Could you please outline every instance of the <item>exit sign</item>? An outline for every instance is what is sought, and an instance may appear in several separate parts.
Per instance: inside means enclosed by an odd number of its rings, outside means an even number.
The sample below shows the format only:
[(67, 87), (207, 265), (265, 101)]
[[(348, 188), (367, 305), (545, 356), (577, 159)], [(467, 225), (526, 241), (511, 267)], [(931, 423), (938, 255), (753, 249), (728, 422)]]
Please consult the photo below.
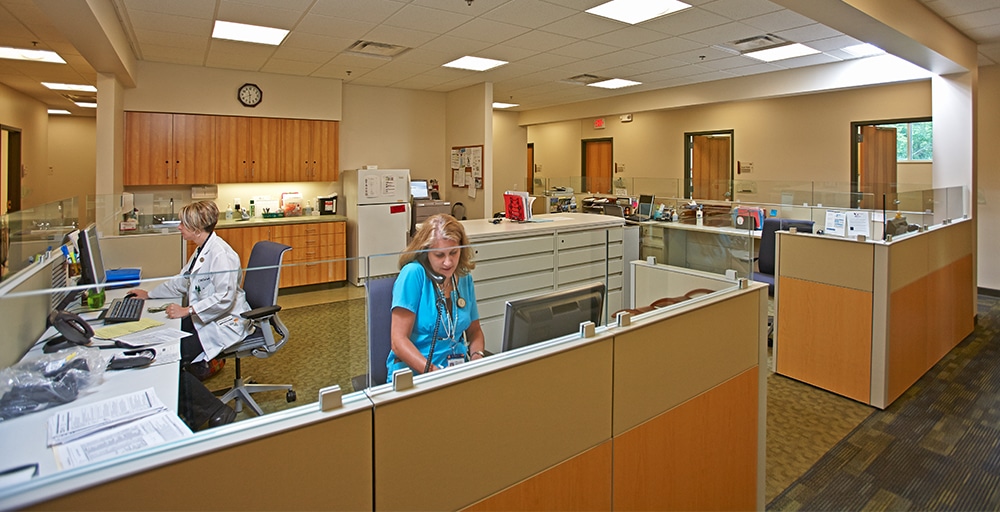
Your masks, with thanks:
[(596, 129), (604, 129), (605, 127), (605, 119), (603, 118), (598, 118), (594, 120), (593, 124), (593, 128)]

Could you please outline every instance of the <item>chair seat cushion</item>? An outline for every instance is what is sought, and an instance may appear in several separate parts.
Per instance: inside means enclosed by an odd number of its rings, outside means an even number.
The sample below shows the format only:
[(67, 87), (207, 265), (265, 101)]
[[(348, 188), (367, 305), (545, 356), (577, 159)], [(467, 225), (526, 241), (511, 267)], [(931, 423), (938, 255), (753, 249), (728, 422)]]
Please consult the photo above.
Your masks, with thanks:
[(752, 278), (754, 281), (768, 284), (769, 294), (773, 295), (774, 291), (775, 281), (775, 277), (772, 275), (758, 272), (754, 272)]

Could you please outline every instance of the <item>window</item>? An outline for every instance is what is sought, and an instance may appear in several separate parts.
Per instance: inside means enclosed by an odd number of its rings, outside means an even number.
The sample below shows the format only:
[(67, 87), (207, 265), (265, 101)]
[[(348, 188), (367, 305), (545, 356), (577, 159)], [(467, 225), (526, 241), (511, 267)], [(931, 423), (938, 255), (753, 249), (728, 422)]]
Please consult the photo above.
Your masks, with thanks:
[(933, 140), (932, 121), (926, 121), (904, 122), (878, 125), (879, 127), (896, 128), (897, 144), (897, 161), (903, 162), (912, 161), (932, 161), (932, 154)]

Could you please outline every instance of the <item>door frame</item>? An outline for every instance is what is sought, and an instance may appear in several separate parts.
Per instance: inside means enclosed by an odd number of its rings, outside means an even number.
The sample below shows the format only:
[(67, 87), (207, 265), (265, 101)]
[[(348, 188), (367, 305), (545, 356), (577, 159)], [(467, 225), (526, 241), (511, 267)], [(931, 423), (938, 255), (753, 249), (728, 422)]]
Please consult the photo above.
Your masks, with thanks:
[(529, 167), (526, 169), (528, 176), (526, 187), (526, 191), (531, 195), (535, 195), (534, 186), (535, 163), (534, 156), (534, 142), (529, 142), (526, 147), (531, 160), (528, 163)]
[(597, 138), (581, 139), (581, 171), (582, 183), (586, 183), (587, 173), (586, 175), (587, 161), (587, 144), (593, 142), (607, 142), (611, 143), (611, 152), (612, 174), (609, 181), (612, 185), (612, 190), (613, 192), (614, 174), (614, 141), (613, 137), (601, 137)]
[(5, 159), (7, 164), (7, 179), (3, 186), (7, 191), (8, 203), (9, 207), (5, 206), (4, 214), (21, 210), (21, 173), (22, 161), (21, 157), (22, 151), (22, 129), (6, 125), (0, 124), (0, 131), (7, 132), (7, 154), (0, 157)]
[[(684, 198), (692, 199), (693, 177), (692, 161), (693, 139), (695, 136), (718, 135), (728, 135), (730, 139), (730, 154), (729, 187), (730, 192), (734, 190), (735, 163), (735, 129), (729, 129), (727, 130), (717, 130), (693, 132), (685, 132), (683, 149), (684, 161), (683, 177), (684, 183)], [(732, 196), (728, 200), (730, 201), (734, 200)]]
[(851, 208), (859, 208), (861, 202), (859, 192), (859, 168), (858, 139), (861, 127), (871, 125), (877, 126), (880, 125), (905, 123), (924, 122), (929, 122), (933, 121), (932, 117), (919, 117), (915, 118), (888, 119), (851, 122), (849, 142), (850, 146), (850, 160)]

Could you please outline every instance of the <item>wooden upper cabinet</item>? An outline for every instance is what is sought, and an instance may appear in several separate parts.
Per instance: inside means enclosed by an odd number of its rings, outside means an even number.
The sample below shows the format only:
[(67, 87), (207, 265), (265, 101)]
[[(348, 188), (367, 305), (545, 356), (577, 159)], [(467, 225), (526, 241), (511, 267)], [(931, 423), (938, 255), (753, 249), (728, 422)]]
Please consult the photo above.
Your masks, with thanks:
[(215, 124), (212, 117), (183, 114), (126, 112), (124, 185), (137, 185), (210, 184), (216, 182)]
[(281, 141), (282, 119), (229, 116), (219, 116), (216, 122), (219, 183), (280, 182), (279, 175), (282, 167)]
[(332, 121), (291, 119), (284, 119), (282, 145), (283, 151), (283, 181), (333, 181), (337, 180), (338, 159), (338, 122)]

